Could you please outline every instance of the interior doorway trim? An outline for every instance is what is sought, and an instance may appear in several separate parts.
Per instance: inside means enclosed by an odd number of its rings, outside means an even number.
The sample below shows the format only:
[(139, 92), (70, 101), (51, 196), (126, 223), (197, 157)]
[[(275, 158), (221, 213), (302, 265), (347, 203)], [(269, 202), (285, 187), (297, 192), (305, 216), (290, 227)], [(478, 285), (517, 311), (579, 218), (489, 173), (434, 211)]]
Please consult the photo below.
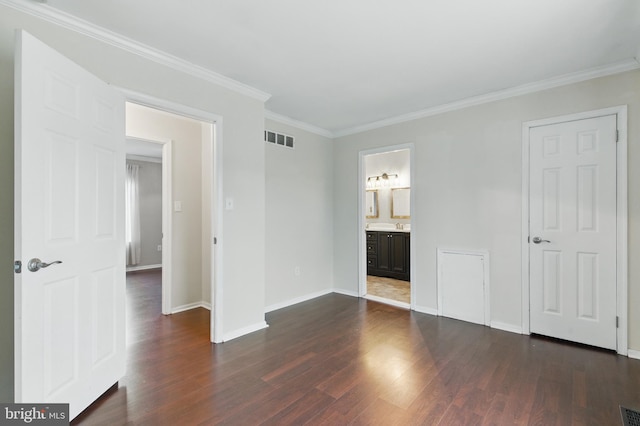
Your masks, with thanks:
[(393, 145), (360, 151), (358, 161), (358, 260), (358, 274), (359, 278), (358, 293), (358, 297), (365, 297), (367, 288), (367, 267), (366, 244), (366, 234), (364, 231), (366, 224), (365, 213), (366, 199), (366, 186), (365, 188), (366, 176), (365, 157), (369, 155), (389, 152), (401, 150), (409, 150), (410, 183), (411, 181), (410, 202), (411, 232), (412, 236), (410, 240), (410, 302), (409, 306), (411, 310), (415, 310), (416, 302), (415, 292), (416, 288), (415, 282), (415, 252), (416, 240), (413, 236), (416, 230), (415, 221), (415, 191), (413, 190), (415, 183), (415, 170), (414, 163), (415, 145), (412, 143)]
[(209, 123), (213, 126), (212, 139), (212, 156), (211, 163), (213, 167), (213, 179), (211, 201), (211, 230), (216, 244), (212, 241), (211, 262), (211, 291), (212, 303), (211, 318), (210, 341), (216, 343), (221, 343), (223, 339), (223, 263), (224, 246), (223, 229), (223, 162), (223, 120), (222, 116), (158, 98), (123, 88), (118, 88), (125, 96), (127, 101), (182, 116)]
[(171, 308), (172, 282), (172, 226), (173, 220), (171, 204), (172, 197), (172, 141), (169, 139), (150, 139), (128, 136), (126, 140), (132, 140), (158, 144), (162, 145), (162, 161), (161, 165), (162, 193), (162, 272), (162, 314), (167, 315), (173, 313)]
[(530, 162), (529, 149), (530, 145), (529, 134), (531, 128), (604, 116), (615, 115), (618, 134), (616, 161), (617, 203), (616, 209), (617, 233), (616, 266), (616, 294), (618, 323), (617, 334), (617, 354), (628, 355), (628, 310), (627, 306), (628, 292), (628, 218), (627, 199), (628, 195), (627, 176), (627, 105), (622, 105), (608, 108), (525, 122), (522, 126), (522, 215), (521, 226), (522, 313), (522, 334), (530, 334), (530, 285), (529, 278), (530, 272), (529, 265), (530, 249), (528, 241), (529, 234), (529, 186)]

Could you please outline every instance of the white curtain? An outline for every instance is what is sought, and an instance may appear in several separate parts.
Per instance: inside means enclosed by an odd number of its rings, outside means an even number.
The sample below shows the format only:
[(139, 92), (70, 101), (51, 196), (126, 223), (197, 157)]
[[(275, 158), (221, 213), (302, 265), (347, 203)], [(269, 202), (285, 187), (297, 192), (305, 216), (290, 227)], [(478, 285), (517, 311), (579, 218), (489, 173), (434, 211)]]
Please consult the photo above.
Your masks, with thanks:
[(128, 266), (137, 265), (140, 261), (140, 218), (138, 177), (139, 173), (139, 166), (134, 164), (126, 163), (127, 168), (125, 192), (126, 199), (125, 203), (126, 213), (125, 229), (126, 233), (126, 254)]

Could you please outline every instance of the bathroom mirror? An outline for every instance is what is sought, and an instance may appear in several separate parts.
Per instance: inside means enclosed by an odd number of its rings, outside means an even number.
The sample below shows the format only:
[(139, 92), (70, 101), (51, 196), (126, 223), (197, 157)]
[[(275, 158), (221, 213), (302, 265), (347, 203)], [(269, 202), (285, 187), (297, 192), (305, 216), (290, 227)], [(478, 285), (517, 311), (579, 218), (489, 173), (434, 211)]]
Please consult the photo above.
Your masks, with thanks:
[(410, 188), (395, 188), (391, 190), (391, 218), (404, 219), (410, 218)]
[(366, 193), (366, 206), (365, 204), (366, 212), (366, 218), (378, 218), (378, 190), (367, 190)]

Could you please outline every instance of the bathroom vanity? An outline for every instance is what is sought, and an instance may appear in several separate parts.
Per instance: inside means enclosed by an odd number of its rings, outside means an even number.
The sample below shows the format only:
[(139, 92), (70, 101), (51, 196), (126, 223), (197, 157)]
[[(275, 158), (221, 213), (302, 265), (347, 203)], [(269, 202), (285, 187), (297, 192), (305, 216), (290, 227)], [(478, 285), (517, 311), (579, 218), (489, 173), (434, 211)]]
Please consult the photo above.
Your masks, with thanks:
[(367, 257), (367, 274), (369, 275), (399, 279), (399, 280), (410, 281), (410, 232), (401, 230), (367, 230), (366, 235)]

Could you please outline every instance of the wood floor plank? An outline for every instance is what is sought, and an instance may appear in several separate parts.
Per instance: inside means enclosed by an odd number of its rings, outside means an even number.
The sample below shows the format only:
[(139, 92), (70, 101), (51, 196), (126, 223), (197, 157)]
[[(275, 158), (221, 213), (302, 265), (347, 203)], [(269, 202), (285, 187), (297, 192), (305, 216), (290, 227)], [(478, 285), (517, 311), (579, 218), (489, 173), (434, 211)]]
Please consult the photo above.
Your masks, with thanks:
[(160, 271), (144, 271), (127, 276), (128, 372), (117, 388), (111, 389), (76, 419), (73, 425), (187, 425), (234, 424), (307, 425), (392, 424), (413, 425), (481, 424), (486, 425), (555, 424), (620, 425), (619, 405), (640, 407), (640, 362), (611, 352), (537, 336), (524, 336), (450, 319), (417, 313), (370, 301), (332, 294), (269, 313), (266, 317), (270, 327), (216, 346), (209, 342), (209, 311), (200, 308), (168, 316), (160, 314)]
[(275, 426), (284, 425), (301, 425), (309, 423), (312, 419), (316, 418), (319, 420), (318, 414), (334, 403), (335, 399), (324, 393), (313, 388), (295, 403), (290, 405), (265, 421), (262, 424)]

